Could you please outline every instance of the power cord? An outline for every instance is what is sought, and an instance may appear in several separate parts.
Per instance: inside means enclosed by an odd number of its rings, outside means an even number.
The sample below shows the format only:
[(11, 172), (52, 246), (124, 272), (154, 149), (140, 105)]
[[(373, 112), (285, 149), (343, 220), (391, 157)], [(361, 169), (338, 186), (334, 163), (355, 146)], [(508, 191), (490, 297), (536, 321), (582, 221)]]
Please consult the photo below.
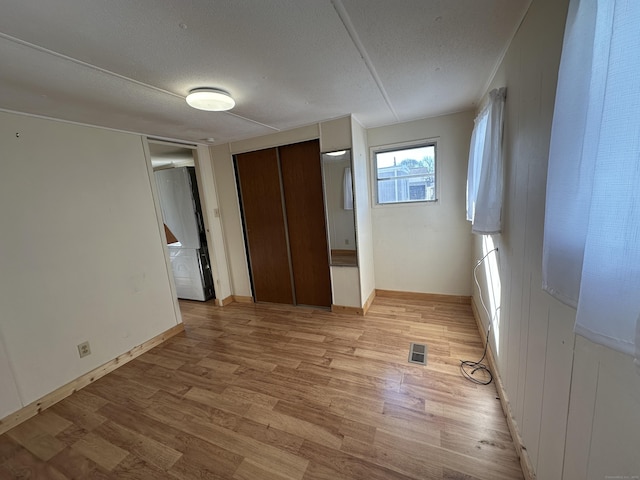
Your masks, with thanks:
[[(482, 290), (480, 287), (477, 277), (477, 269), (492, 252), (497, 252), (499, 248), (494, 248), (486, 253), (476, 264), (473, 271), (474, 280), (478, 289), (480, 300), (489, 320), (489, 327), (487, 331), (485, 345), (482, 357), (478, 361), (462, 360), (461, 361), (460, 369), (463, 376), (474, 383), (482, 385), (489, 385), (493, 380), (493, 376), (486, 364), (482, 363), (486, 356), (489, 343), (489, 337), (495, 314), (491, 316), (487, 308), (482, 295)], [(483, 374), (484, 379), (474, 377), (477, 371)]]

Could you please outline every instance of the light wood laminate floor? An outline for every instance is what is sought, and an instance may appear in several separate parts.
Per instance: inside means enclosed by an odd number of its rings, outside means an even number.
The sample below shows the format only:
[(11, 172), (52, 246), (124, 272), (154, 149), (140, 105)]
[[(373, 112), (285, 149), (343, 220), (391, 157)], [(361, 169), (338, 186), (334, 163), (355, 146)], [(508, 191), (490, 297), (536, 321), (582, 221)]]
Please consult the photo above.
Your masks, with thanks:
[[(459, 359), (478, 359), (483, 349), (469, 305), (377, 298), (365, 318), (310, 309), (267, 305), (233, 304), (222, 308), (195, 302), (181, 302), (186, 331), (116, 370), (0, 437), (0, 478), (87, 479), (230, 479), (247, 480), (446, 479), (523, 479), (518, 461), (494, 385), (480, 386), (465, 380), (459, 373)], [(413, 365), (407, 362), (410, 341), (428, 344), (428, 366)]]

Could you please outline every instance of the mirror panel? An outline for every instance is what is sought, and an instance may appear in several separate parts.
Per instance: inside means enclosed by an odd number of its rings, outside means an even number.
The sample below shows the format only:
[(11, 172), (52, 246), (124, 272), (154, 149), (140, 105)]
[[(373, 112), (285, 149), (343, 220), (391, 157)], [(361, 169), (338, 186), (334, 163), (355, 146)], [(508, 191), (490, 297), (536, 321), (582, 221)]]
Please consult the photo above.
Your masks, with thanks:
[(351, 150), (341, 150), (341, 151), (322, 153), (323, 176), (330, 254), (330, 262), (332, 266), (357, 266), (356, 233), (353, 194), (353, 188), (351, 156)]

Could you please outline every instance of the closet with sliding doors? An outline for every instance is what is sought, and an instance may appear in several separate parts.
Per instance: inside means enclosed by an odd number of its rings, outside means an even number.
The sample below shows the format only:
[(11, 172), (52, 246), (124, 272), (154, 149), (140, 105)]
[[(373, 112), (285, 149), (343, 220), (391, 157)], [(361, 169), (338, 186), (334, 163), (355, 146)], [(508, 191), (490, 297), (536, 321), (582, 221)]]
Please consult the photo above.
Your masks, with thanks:
[(325, 307), (331, 307), (331, 286), (319, 140), (303, 142), (235, 155), (235, 166), (254, 298), (256, 302), (264, 302)]

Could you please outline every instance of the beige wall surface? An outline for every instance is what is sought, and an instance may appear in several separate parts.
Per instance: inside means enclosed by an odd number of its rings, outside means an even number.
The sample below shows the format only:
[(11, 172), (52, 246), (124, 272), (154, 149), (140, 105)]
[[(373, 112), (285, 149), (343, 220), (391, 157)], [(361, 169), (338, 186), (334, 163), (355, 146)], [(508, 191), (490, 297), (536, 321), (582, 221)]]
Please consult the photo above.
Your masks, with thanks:
[(332, 301), (333, 305), (358, 308), (362, 307), (360, 288), (360, 271), (358, 267), (342, 266), (331, 266), (332, 294)]
[(3, 339), (0, 336), (0, 384), (3, 388), (0, 388), (0, 419), (5, 417), (11, 413), (17, 411), (23, 406), (19, 395), (18, 388), (13, 375), (4, 343)]
[(374, 244), (374, 235), (369, 185), (369, 167), (366, 131), (355, 118), (352, 118), (351, 125), (353, 147), (352, 151), (353, 163), (354, 205), (356, 216), (356, 237), (358, 245), (358, 260), (360, 279), (360, 291), (361, 295), (360, 306), (363, 306), (376, 287), (375, 277)]
[(319, 131), (321, 148), (321, 152), (328, 152), (352, 148), (351, 127), (351, 116), (344, 117), (325, 121), (319, 124)]
[[(383, 146), (428, 139), (437, 141), (436, 164), (438, 202), (390, 205), (376, 205), (372, 208), (373, 228), (373, 243), (375, 263), (375, 287), (379, 289), (457, 295), (471, 295), (470, 265), (471, 229), (465, 218), (466, 173), (471, 132), (473, 127), (473, 112), (464, 112), (367, 130), (369, 150)], [(372, 190), (369, 200), (375, 203), (375, 179), (370, 175)], [(372, 155), (370, 151), (368, 165), (372, 168)]]
[(232, 156), (229, 149), (229, 143), (217, 146), (210, 147), (210, 157), (212, 164), (212, 173), (218, 195), (220, 218), (224, 235), (224, 242), (226, 249), (228, 270), (230, 278), (232, 295), (241, 296), (252, 296), (243, 230), (236, 184), (236, 180)]
[[(492, 335), (492, 345), (516, 422), (538, 478), (573, 480), (613, 478), (632, 478), (640, 474), (640, 458), (637, 454), (640, 440), (640, 378), (633, 367), (631, 358), (596, 345), (572, 333), (576, 310), (565, 306), (541, 290), (541, 272), (547, 160), (558, 69), (568, 0), (534, 0), (526, 16), (489, 88), (507, 86), (505, 110), (505, 201), (503, 211), (503, 232), (491, 239), (487, 248), (479, 237), (474, 241), (474, 259), (480, 258), (492, 243), (499, 248), (497, 273), (502, 307)], [(485, 299), (494, 298), (486, 272), (483, 267), (479, 275)], [(474, 290), (474, 301), (480, 306), (478, 292)], [(483, 314), (483, 321), (488, 325), (487, 315)]]
[(229, 151), (234, 154), (253, 151), (301, 142), (308, 140), (317, 139), (319, 136), (319, 123), (284, 131), (280, 131), (275, 133), (234, 142), (229, 144)]
[(216, 298), (222, 300), (232, 295), (232, 287), (227, 259), (228, 257), (223, 227), (221, 219), (218, 195), (214, 179), (213, 166), (209, 148), (205, 146), (198, 146), (195, 155), (198, 186), (206, 231)]
[[(5, 383), (8, 369), (13, 375), (21, 406), (25, 405), (174, 326), (179, 322), (179, 313), (175, 311), (168, 270), (151, 187), (150, 168), (145, 157), (142, 138), (138, 136), (21, 115), (0, 113), (0, 153), (3, 169), (0, 178), (0, 224), (2, 228), (0, 259), (0, 337), (6, 351), (0, 353), (2, 390), (13, 382)], [(81, 359), (75, 346), (84, 341), (90, 341), (92, 354)], [(11, 410), (16, 406), (14, 397)]]

